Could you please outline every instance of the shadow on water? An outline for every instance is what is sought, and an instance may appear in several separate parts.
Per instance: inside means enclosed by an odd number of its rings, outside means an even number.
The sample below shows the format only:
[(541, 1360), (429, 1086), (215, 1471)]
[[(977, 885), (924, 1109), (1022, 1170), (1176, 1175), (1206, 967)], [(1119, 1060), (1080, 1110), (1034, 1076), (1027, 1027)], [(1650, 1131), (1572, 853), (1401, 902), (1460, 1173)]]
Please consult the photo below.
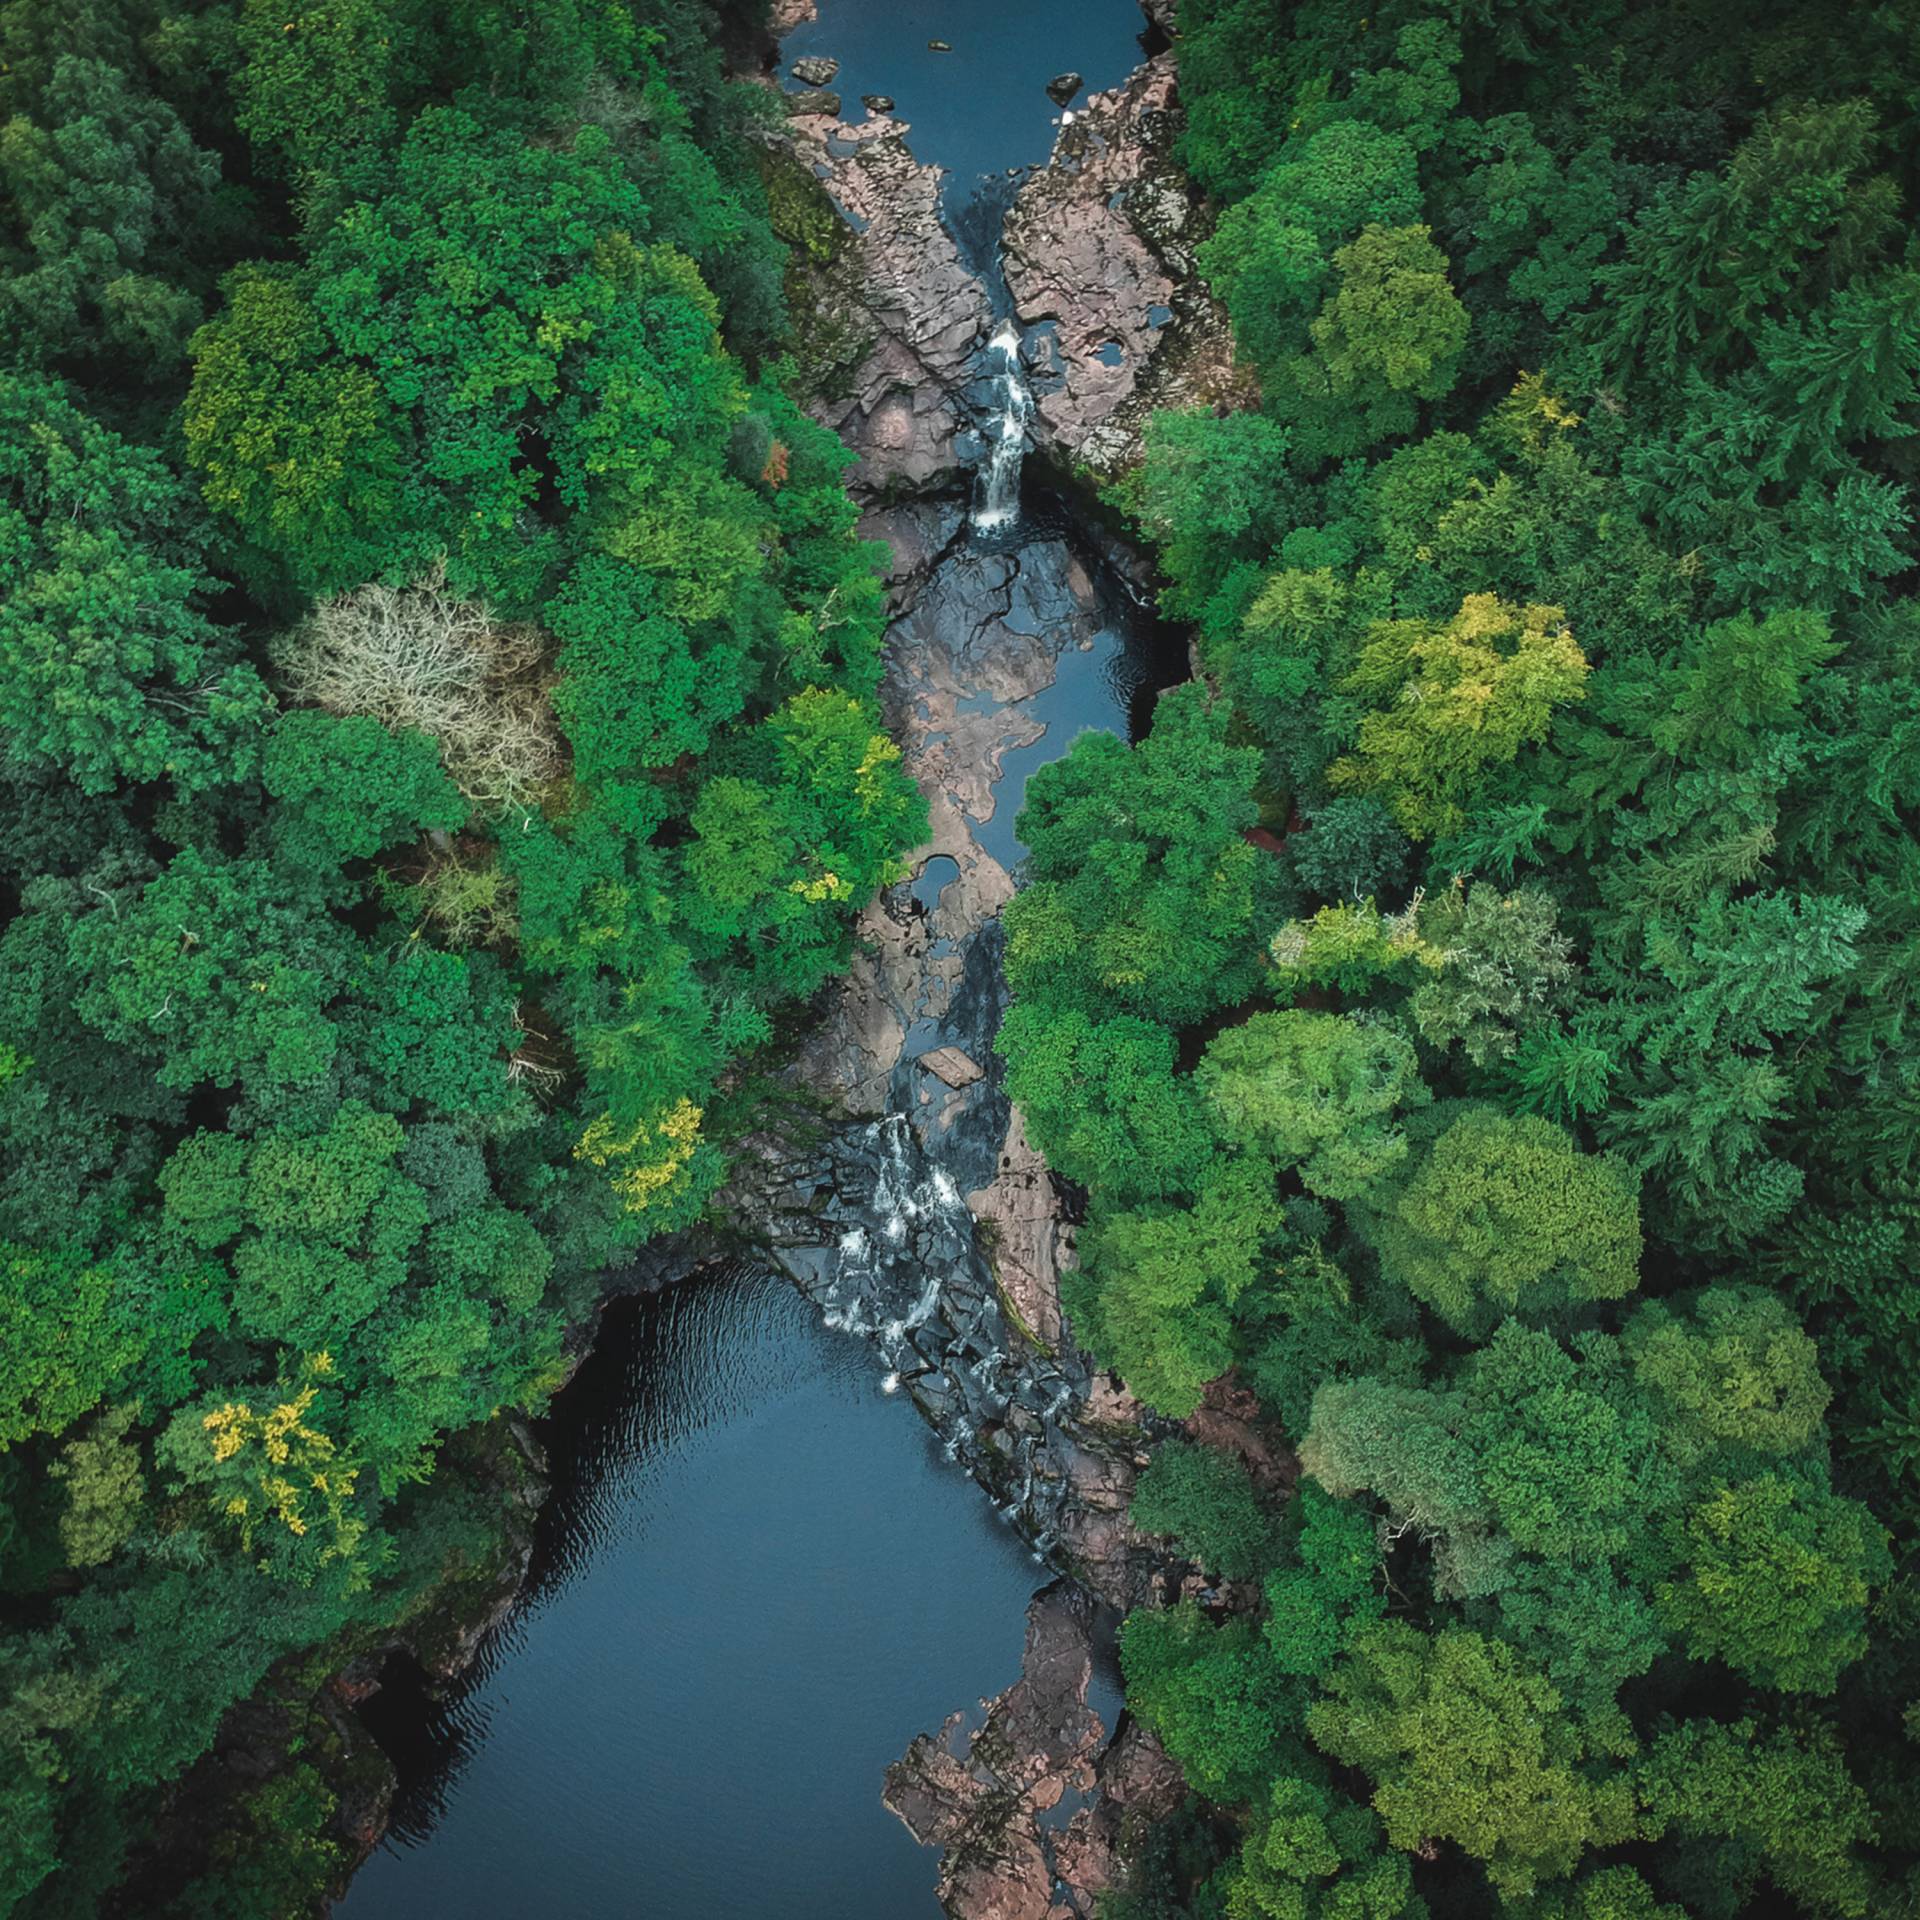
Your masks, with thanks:
[[(1090, 581), (1094, 628), (1083, 644), (1068, 638), (1056, 655), (1055, 679), (1020, 705), (1045, 731), (1030, 745), (1005, 752), (992, 816), (974, 829), (981, 846), (1013, 873), (1028, 851), (1014, 830), (1030, 778), (1042, 767), (1063, 757), (1083, 733), (1104, 730), (1136, 744), (1148, 731), (1159, 694), (1189, 678), (1186, 631), (1163, 618), (1152, 601), (1127, 583), (1097, 552), (1071, 509), (1042, 484), (1023, 487), (1018, 520), (1002, 535), (972, 533), (974, 547), (1020, 554), (1057, 542), (1067, 547)], [(1067, 626), (1044, 602), (1027, 612), (1040, 631), (1064, 632)]]
[(705, 1278), (609, 1308), (597, 1347), (546, 1426), (554, 1491), (540, 1519), (531, 1581), (469, 1678), (443, 1706), (398, 1672), (365, 1714), (402, 1775), (393, 1831), (337, 1910), (349, 1920), (457, 1913), (471, 1920), (546, 1912), (669, 1920), (937, 1920), (934, 1861), (879, 1804), (881, 1774), (914, 1735), (1018, 1673), (1025, 1602), (1044, 1575), (974, 1486), (950, 1466), (911, 1405), (885, 1394), (868, 1344), (830, 1331), (789, 1283), (749, 1272)]

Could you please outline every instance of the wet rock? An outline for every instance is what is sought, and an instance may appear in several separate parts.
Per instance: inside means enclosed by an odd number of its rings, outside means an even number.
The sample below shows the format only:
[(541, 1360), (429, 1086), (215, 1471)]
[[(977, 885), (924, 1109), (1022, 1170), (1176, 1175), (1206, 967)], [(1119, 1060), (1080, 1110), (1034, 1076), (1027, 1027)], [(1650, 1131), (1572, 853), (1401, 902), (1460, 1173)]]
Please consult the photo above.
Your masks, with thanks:
[(1039, 539), (1010, 554), (970, 547), (952, 503), (921, 502), (867, 515), (860, 532), (887, 545), (896, 604), (882, 698), (906, 767), (929, 801), (930, 837), (913, 862), (947, 861), (934, 901), (916, 901), (905, 883), (878, 898), (861, 918), (853, 960), (803, 1047), (796, 1069), (810, 1096), (876, 1119), (834, 1145), (841, 1162), (812, 1189), (769, 1147), (769, 1191), (735, 1194), (735, 1207), (764, 1226), (781, 1262), (840, 1324), (868, 1330), (950, 1447), (1027, 1537), (1116, 1605), (1133, 1605), (1149, 1590), (1159, 1554), (1127, 1525), (1139, 1409), (1123, 1406), (1072, 1342), (1059, 1308), (1058, 1277), (1072, 1242), (1054, 1182), (1006, 1097), (992, 1043), (1005, 1003), (999, 918), (1013, 881), (979, 836), (996, 815), (1004, 756), (1039, 738), (1029, 701), (1052, 682), (1060, 655), (1095, 636), (1107, 617), (1101, 589), (1065, 542)]
[(1046, 84), (1046, 92), (1055, 103), (1063, 107), (1067, 106), (1084, 85), (1083, 76), (1076, 72), (1069, 71), (1058, 75)]
[(987, 1186), (967, 1196), (977, 1218), (990, 1229), (991, 1257), (1002, 1295), (1024, 1335), (1049, 1351), (1060, 1346), (1063, 1331), (1057, 1277), (1066, 1260), (1058, 1201), (1045, 1160), (1027, 1139), (1021, 1114), (1012, 1111), (994, 1178)]
[(901, 122), (879, 117), (853, 125), (813, 116), (792, 123), (795, 155), (812, 170), (853, 231), (851, 242), (831, 265), (807, 270), (812, 299), (823, 320), (851, 342), (843, 370), (813, 412), (860, 457), (849, 482), (870, 499), (953, 491), (962, 483), (962, 441), (973, 429), (964, 391), (990, 320), (986, 291), (966, 267), (939, 211), (943, 169), (919, 164), (907, 146)]
[(985, 1723), (961, 1755), (958, 1749), (965, 1720), (956, 1713), (936, 1735), (921, 1735), (887, 1773), (883, 1801), (922, 1843), (945, 1849), (937, 1890), (944, 1909), (958, 1920), (1046, 1920), (1053, 1903), (1055, 1873), (1040, 1815), (1056, 1808), (1067, 1792), (1086, 1793), (1093, 1785), (1105, 1729), (1085, 1700), (1092, 1674), (1091, 1605), (1080, 1590), (1061, 1584), (1044, 1590), (1030, 1605), (1021, 1677), (987, 1706)]
[(872, 114), (881, 116), (890, 115), (894, 112), (896, 102), (892, 96), (879, 93), (869, 93), (861, 96), (863, 106)]
[(1053, 324), (1064, 377), (1037, 393), (1036, 443), (1063, 460), (1111, 476), (1137, 461), (1144, 418), (1156, 408), (1208, 403), (1234, 390), (1230, 329), (1199, 281), (1193, 250), (1202, 220), (1200, 203), (1173, 156), (1180, 125), (1174, 57), (1169, 51), (1146, 62), (1119, 88), (1091, 96), (1059, 134), (1050, 162), (1024, 182), (1005, 225), (1006, 273), (1019, 318), (1026, 325)]
[[(1092, 1606), (1080, 1590), (1057, 1583), (1031, 1602), (1020, 1679), (987, 1705), (981, 1731), (965, 1741), (965, 1716), (955, 1713), (935, 1735), (921, 1735), (887, 1773), (883, 1799), (921, 1843), (944, 1848), (937, 1893), (951, 1920), (1058, 1920), (1093, 1914), (1098, 1896), (1120, 1883), (1119, 1846), (1123, 1822), (1163, 1818), (1180, 1804), (1186, 1790), (1178, 1770), (1146, 1732), (1131, 1724), (1102, 1752), (1106, 1729), (1086, 1700), (1092, 1672)], [(1066, 1822), (1042, 1820), (1071, 1795), (1082, 1798), (1098, 1788), (1099, 1801), (1077, 1806)]]
[(840, 63), (835, 58), (818, 55), (808, 55), (794, 61), (790, 69), (794, 77), (808, 87), (825, 88), (837, 77)]
[(837, 93), (827, 90), (812, 88), (789, 92), (785, 97), (789, 114), (798, 117), (814, 117), (837, 121), (841, 110), (841, 99)]

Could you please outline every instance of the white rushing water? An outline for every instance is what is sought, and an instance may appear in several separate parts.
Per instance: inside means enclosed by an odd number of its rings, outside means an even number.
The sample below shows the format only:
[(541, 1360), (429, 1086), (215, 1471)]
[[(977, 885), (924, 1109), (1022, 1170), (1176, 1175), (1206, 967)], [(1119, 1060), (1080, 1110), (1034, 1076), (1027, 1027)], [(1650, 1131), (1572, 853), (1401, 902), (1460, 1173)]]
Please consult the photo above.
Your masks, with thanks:
[(991, 531), (1012, 524), (1019, 516), (1019, 484), (1028, 428), (1033, 414), (1033, 399), (1021, 358), (1021, 333), (1010, 317), (1002, 321), (988, 342), (988, 352), (996, 371), (998, 407), (988, 426), (990, 442), (988, 458), (980, 473), (973, 523), (977, 529)]

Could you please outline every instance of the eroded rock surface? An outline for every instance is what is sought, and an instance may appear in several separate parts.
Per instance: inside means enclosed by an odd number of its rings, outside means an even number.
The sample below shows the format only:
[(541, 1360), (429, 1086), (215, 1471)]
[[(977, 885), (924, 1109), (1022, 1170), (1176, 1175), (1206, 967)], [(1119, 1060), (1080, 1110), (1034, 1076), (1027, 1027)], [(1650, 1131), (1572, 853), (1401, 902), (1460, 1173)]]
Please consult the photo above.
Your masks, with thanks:
[(1045, 329), (1033, 346), (1037, 444), (1065, 461), (1110, 476), (1137, 461), (1144, 419), (1155, 408), (1201, 403), (1222, 395), (1233, 381), (1230, 336), (1224, 316), (1199, 283), (1192, 250), (1200, 236), (1199, 199), (1172, 157), (1179, 126), (1175, 56), (1167, 51), (1148, 61), (1118, 88), (1096, 94), (1065, 120), (1049, 163), (1023, 184), (1005, 226), (1005, 271), (1019, 318), (1027, 327)]
[[(984, 1724), (969, 1739), (964, 1713), (953, 1714), (937, 1734), (921, 1735), (888, 1772), (883, 1799), (922, 1843), (944, 1848), (938, 1893), (948, 1912), (975, 1920), (1081, 1920), (1118, 1877), (1117, 1848), (1122, 1822), (1130, 1810), (1154, 1819), (1173, 1810), (1185, 1792), (1177, 1771), (1148, 1735), (1130, 1725), (1107, 1747), (1105, 1726), (1086, 1701), (1093, 1670), (1093, 1609), (1083, 1593), (1061, 1583), (1038, 1594), (1030, 1605), (1021, 1676), (986, 1706)], [(1070, 1797), (1080, 1802), (1063, 1822), (1057, 1816)]]
[(973, 420), (962, 395), (989, 324), (988, 298), (939, 216), (943, 169), (917, 161), (906, 143), (907, 124), (869, 108), (871, 117), (852, 125), (824, 113), (801, 113), (790, 122), (796, 154), (815, 174), (853, 230), (853, 242), (822, 295), (858, 342), (853, 366), (815, 413), (860, 457), (850, 483), (870, 498), (949, 491), (959, 486)]

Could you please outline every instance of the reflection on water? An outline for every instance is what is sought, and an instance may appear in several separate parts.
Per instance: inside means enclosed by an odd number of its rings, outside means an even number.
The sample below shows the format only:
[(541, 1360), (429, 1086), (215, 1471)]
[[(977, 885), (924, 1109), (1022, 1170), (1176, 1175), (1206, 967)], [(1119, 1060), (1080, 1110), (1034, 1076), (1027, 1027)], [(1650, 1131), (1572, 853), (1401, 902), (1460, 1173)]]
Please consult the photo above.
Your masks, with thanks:
[[(1096, 563), (1089, 567), (1099, 622), (1084, 648), (1068, 636), (1056, 656), (1054, 680), (1017, 707), (1045, 730), (1036, 741), (1003, 753), (991, 818), (973, 823), (979, 844), (1011, 872), (1028, 852), (1015, 829), (1030, 777), (1042, 767), (1065, 756), (1075, 739), (1089, 731), (1106, 731), (1136, 741), (1146, 733), (1159, 692), (1185, 678), (1185, 642), (1149, 608), (1139, 605), (1112, 571)], [(1023, 551), (1061, 536), (1057, 515), (1043, 498), (1027, 517)], [(1066, 632), (1059, 610), (1045, 604), (1010, 616), (1024, 630)]]
[(937, 1920), (934, 1861), (878, 1803), (882, 1772), (915, 1735), (1018, 1673), (1025, 1601), (1043, 1575), (903, 1399), (886, 1396), (868, 1344), (828, 1330), (789, 1284), (754, 1274), (705, 1279), (610, 1309), (596, 1350), (564, 1397), (548, 1438), (555, 1480), (528, 1589), (459, 1698), (442, 1711), (396, 1687), (369, 1713), (404, 1774), (393, 1837), (362, 1871), (338, 1911), (349, 1920), (566, 1914), (574, 1920)]

